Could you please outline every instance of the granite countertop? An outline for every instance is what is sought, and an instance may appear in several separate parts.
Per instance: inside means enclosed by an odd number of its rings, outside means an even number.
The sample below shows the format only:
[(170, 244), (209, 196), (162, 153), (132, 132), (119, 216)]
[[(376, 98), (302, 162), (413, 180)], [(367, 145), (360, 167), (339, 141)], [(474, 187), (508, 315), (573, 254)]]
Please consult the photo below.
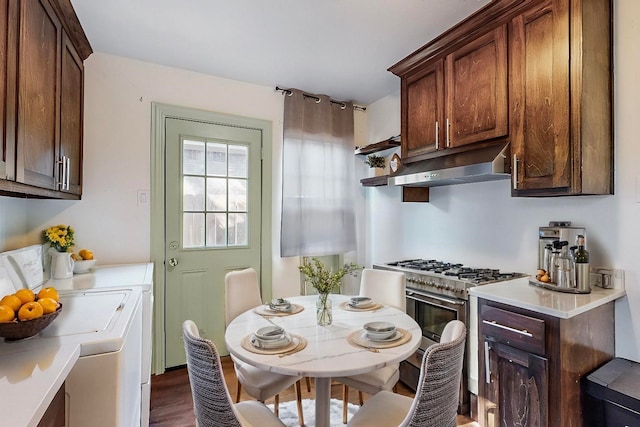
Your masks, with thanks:
[(617, 299), (623, 297), (627, 294), (624, 289), (605, 289), (593, 287), (590, 294), (575, 294), (549, 290), (529, 284), (528, 277), (514, 280), (474, 287), (470, 289), (470, 295), (487, 300), (506, 304), (544, 314), (564, 319), (570, 318)]

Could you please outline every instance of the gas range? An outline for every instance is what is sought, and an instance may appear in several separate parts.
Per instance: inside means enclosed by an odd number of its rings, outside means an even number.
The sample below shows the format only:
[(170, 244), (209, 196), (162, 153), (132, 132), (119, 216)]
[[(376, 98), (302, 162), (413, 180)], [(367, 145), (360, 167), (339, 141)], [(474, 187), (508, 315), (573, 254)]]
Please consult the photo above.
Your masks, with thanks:
[(472, 287), (487, 284), (523, 277), (527, 274), (512, 272), (503, 272), (498, 269), (469, 267), (458, 263), (445, 262), (433, 259), (410, 259), (374, 265), (374, 268), (405, 272), (406, 278), (406, 284), (407, 288), (425, 291), (441, 295), (445, 295), (466, 300), (468, 299), (468, 289)]

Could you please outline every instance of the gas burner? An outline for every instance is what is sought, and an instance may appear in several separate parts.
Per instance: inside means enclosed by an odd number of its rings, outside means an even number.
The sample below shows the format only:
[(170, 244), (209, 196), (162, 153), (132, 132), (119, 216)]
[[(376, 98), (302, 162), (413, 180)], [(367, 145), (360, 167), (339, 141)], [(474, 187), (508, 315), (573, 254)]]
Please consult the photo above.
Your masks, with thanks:
[(475, 285), (493, 283), (498, 281), (507, 280), (523, 277), (523, 274), (510, 272), (504, 273), (498, 269), (482, 268), (475, 268), (464, 266), (463, 264), (446, 262), (433, 259), (410, 259), (389, 263), (386, 266), (396, 267), (408, 270), (414, 270), (415, 274), (426, 275), (434, 275), (434, 277), (444, 277), (448, 280), (457, 280), (465, 282), (472, 286)]

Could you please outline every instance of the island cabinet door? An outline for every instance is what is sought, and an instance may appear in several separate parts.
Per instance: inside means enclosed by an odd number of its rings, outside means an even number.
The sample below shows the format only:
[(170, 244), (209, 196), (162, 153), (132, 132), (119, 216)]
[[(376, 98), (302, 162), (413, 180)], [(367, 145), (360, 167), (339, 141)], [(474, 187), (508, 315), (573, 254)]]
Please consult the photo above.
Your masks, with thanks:
[(484, 386), (486, 391), (485, 398), (481, 405), (481, 411), (482, 425), (486, 427), (517, 426), (544, 427), (549, 426), (548, 415), (548, 362), (546, 358), (522, 351), (503, 344), (485, 340), (485, 371)]

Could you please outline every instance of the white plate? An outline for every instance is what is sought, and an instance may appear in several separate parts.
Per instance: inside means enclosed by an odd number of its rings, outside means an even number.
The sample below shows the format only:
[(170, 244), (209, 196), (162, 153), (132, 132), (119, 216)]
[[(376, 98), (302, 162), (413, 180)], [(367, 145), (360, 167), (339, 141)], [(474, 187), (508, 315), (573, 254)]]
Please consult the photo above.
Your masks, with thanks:
[(391, 342), (396, 341), (402, 338), (404, 335), (401, 331), (397, 330), (396, 330), (393, 335), (387, 338), (383, 339), (379, 339), (370, 337), (366, 331), (364, 331), (362, 337), (366, 340), (379, 343)]

